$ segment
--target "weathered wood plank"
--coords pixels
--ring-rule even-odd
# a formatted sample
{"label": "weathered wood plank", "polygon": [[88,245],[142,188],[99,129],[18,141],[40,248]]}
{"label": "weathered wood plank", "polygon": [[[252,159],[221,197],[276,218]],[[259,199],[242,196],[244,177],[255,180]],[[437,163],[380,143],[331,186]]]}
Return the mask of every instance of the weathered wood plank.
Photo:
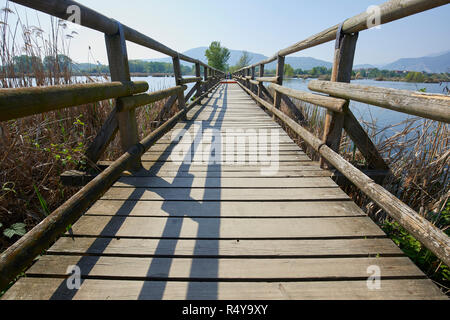
{"label": "weathered wood plank", "polygon": [[312,188],[336,187],[335,182],[330,178],[325,177],[311,178],[248,178],[244,179],[238,178],[177,178],[165,178],[165,179],[158,177],[122,177],[118,182],[114,184],[114,187],[121,187],[140,188],[144,187],[155,188],[237,188],[235,187],[244,188]]}
{"label": "weathered wood plank", "polygon": [[[193,260],[192,258],[149,258],[101,257],[57,255],[48,255],[42,257],[26,272],[27,276],[55,276],[60,277],[67,276],[67,267],[77,265],[80,269],[82,277],[97,277],[113,279],[160,280],[214,280],[218,281],[231,280],[259,280],[263,281],[304,280],[311,280],[338,279],[342,280],[357,279],[362,280],[368,278],[368,268],[375,265],[379,267],[383,278],[396,277],[424,277],[423,273],[406,257],[352,258],[321,258],[299,259],[249,259],[214,259],[206,258]],[[166,267],[170,264],[170,268]]]}
{"label": "weathered wood plank", "polygon": [[[238,201],[255,201],[274,200],[278,201],[313,200],[344,200],[349,198],[337,185],[336,187],[318,188],[294,188],[287,190],[282,188],[254,189],[231,189],[211,188],[212,190],[181,188],[128,188],[124,188],[112,187],[105,193],[101,199],[108,200],[108,199],[117,200],[140,200],[145,201],[162,200],[185,201],[229,201],[233,200]],[[140,196],[134,196],[137,192]]]}
{"label": "weathered wood plank", "polygon": [[332,257],[349,256],[372,257],[388,255],[403,255],[402,251],[389,239],[365,239],[293,240],[242,240],[238,242],[234,240],[176,240],[176,246],[174,240],[164,239],[120,239],[88,238],[78,238],[62,237],[47,251],[53,255],[88,255],[111,256],[146,257],[162,256],[167,257],[238,257],[242,258],[249,257]]}
{"label": "weathered wood plank", "polygon": [[[300,217],[338,217],[365,216],[361,209],[354,203],[350,201],[306,201],[296,202],[292,201],[288,202],[250,201],[245,202],[227,201],[209,203],[216,206],[218,210],[211,210],[211,207],[207,205],[198,205],[198,203],[190,201],[154,201],[151,205],[151,210],[149,210],[149,203],[142,201],[134,200],[98,200],[86,213],[86,215],[148,216],[161,217],[165,217],[169,216],[176,217],[219,217],[223,218],[236,217],[257,217],[264,218],[271,217],[275,218]],[[178,210],[181,206],[184,210]]]}
{"label": "weathered wood plank", "polygon": [[[230,218],[226,219],[210,218],[181,218],[125,217],[89,216],[83,216],[73,227],[71,234],[79,236],[96,236],[126,238],[177,238],[200,239],[276,239],[331,238],[366,237],[382,237],[386,234],[367,217],[310,218],[287,218],[283,219],[273,218],[258,219],[254,218]],[[219,208],[218,203],[200,203],[198,207],[209,207],[209,210],[218,212]],[[168,213],[180,215],[187,211],[184,207],[178,206]]]}
{"label": "weathered wood plank", "polygon": [[59,300],[73,299],[78,300],[132,300],[136,299],[149,300],[161,299],[170,300],[183,300],[187,299],[198,300],[247,300],[251,297],[256,300],[409,300],[428,300],[435,299],[448,300],[429,279],[396,280],[382,280],[381,290],[368,290],[366,281],[323,281],[301,282],[236,282],[232,283],[228,282],[217,283],[203,282],[196,283],[192,290],[189,282],[161,282],[98,280],[84,280],[81,289],[74,293],[65,291],[54,294],[58,288],[66,281],[62,279],[22,278],[18,282],[15,287],[7,292],[2,299],[9,300],[47,300],[51,298]]}

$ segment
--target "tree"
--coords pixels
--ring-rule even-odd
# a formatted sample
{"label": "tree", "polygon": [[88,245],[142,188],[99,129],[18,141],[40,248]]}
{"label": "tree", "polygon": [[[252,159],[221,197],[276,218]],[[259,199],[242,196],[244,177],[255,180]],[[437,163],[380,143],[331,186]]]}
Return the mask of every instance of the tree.
{"label": "tree", "polygon": [[220,42],[216,41],[214,41],[214,43],[213,41],[207,50],[206,49],[205,55],[208,60],[208,63],[210,66],[219,70],[226,71],[228,67],[227,63],[230,57],[230,51],[226,48],[221,46]]}
{"label": "tree", "polygon": [[294,76],[294,71],[293,67],[289,64],[285,64],[284,69],[284,76],[288,78]]}
{"label": "tree", "polygon": [[250,55],[247,51],[243,51],[241,56],[236,65],[231,67],[230,67],[229,71],[232,73],[245,67],[250,65],[252,59]]}

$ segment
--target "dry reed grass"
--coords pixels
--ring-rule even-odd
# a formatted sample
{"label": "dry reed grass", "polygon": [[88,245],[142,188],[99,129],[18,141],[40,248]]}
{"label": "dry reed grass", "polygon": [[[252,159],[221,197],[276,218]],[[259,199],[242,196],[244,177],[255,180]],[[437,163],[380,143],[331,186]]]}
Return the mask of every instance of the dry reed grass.
{"label": "dry reed grass", "polygon": [[[28,231],[76,192],[78,188],[65,187],[60,183],[59,176],[64,171],[74,169],[86,163],[84,153],[113,108],[114,100],[109,100],[82,106],[75,107],[0,123],[0,225],[0,253],[18,239],[18,234],[10,238],[3,235],[4,229],[16,223],[24,223]],[[58,55],[69,56],[70,40],[75,34],[66,34],[66,23],[51,17],[51,30],[47,35],[40,26],[29,26],[7,5],[0,13],[0,44],[2,49],[0,53],[1,70],[0,75],[0,84],[2,88],[10,88],[91,82],[109,80],[106,76],[93,78],[87,75],[83,78],[73,76],[72,64],[56,63]],[[154,122],[159,116],[165,100],[154,104],[140,108],[136,112],[139,135],[141,139],[159,124]],[[115,160],[121,153],[119,137],[116,137],[100,160]],[[32,70],[14,68],[14,58],[21,55],[36,57],[31,65]],[[53,64],[44,68],[41,62],[47,56],[54,57]],[[176,104],[164,118],[169,117],[177,109]],[[15,23],[9,24],[10,15],[16,15]]]}

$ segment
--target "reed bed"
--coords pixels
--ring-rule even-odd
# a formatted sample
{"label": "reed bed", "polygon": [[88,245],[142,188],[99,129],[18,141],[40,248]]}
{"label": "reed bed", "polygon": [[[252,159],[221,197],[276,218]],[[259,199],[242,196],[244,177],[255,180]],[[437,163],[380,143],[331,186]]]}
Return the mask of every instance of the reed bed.
{"label": "reed bed", "polygon": [[[450,236],[450,182],[449,178],[450,150],[449,140],[450,136],[450,129],[448,124],[417,118],[410,118],[400,123],[383,127],[378,125],[375,119],[360,122],[389,166],[391,173],[381,185]],[[346,193],[369,215],[416,264],[448,294],[450,294],[450,270],[448,266],[444,265],[428,250],[409,234],[372,201],[354,186],[350,185],[343,188]],[[325,114],[325,109],[298,100],[292,99],[297,107],[301,109],[306,119],[302,123],[307,129],[318,137],[323,137]],[[340,146],[340,154],[347,160],[360,169],[368,168],[364,158],[344,131]],[[319,155],[306,144],[289,128],[285,128],[290,135],[315,162],[320,159]],[[282,106],[282,110],[289,115],[289,110],[286,106]]]}
{"label": "reed bed", "polygon": [[[87,148],[94,138],[114,107],[114,99],[61,110],[0,123],[0,252],[8,247],[80,189],[61,185],[59,177],[64,171],[86,166],[87,160],[84,155]],[[76,64],[68,62],[65,57],[69,56],[70,41],[76,34],[67,32],[66,23],[55,18],[51,18],[51,29],[49,33],[45,33],[40,26],[30,26],[19,17],[17,13],[10,8],[7,1],[7,6],[0,11],[0,59],[1,63],[0,74],[0,88],[11,88],[109,81],[106,75],[94,78],[87,75],[80,77],[72,76],[76,71]],[[153,130],[165,119],[175,113],[176,105],[166,115],[160,114],[165,101],[161,101],[136,110],[139,135],[142,138]],[[121,154],[120,141],[117,135],[100,160],[116,160]],[[18,63],[18,57],[25,56],[34,57],[25,64]],[[10,22],[11,16],[15,16],[14,22]],[[165,88],[152,88],[158,90]]]}

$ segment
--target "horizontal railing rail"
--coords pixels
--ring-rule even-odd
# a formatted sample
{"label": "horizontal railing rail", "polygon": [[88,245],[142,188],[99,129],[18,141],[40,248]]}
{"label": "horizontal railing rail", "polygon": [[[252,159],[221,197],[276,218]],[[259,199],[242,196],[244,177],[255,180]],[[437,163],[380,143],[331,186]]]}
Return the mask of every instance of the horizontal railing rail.
{"label": "horizontal railing rail", "polygon": [[443,122],[450,123],[450,96],[441,94],[434,94],[394,89],[335,82],[313,80],[309,82],[308,88],[313,91],[329,94],[333,96],[365,103],[403,113]]}
{"label": "horizontal railing rail", "polygon": [[181,92],[184,92],[187,88],[187,86],[182,85],[167,89],[153,92],[120,98],[117,101],[117,108],[119,112],[129,110],[156,102],[172,96],[177,95]]}
{"label": "horizontal railing rail", "polygon": [[110,83],[98,83],[66,85],[43,87],[0,89],[0,121],[5,121],[43,113],[60,109],[82,105],[109,99],[123,97],[148,91],[149,87],[148,82],[112,82]]}
{"label": "horizontal railing rail", "polygon": [[348,106],[348,100],[320,95],[301,91],[288,88],[275,84],[270,84],[269,87],[276,91],[292,98],[294,98],[311,104],[320,106],[339,113],[343,112],[345,106]]}
{"label": "horizontal railing rail", "polygon": [[196,77],[194,78],[183,78],[179,80],[181,84],[185,84],[197,82],[202,81],[202,78],[200,77]]}

